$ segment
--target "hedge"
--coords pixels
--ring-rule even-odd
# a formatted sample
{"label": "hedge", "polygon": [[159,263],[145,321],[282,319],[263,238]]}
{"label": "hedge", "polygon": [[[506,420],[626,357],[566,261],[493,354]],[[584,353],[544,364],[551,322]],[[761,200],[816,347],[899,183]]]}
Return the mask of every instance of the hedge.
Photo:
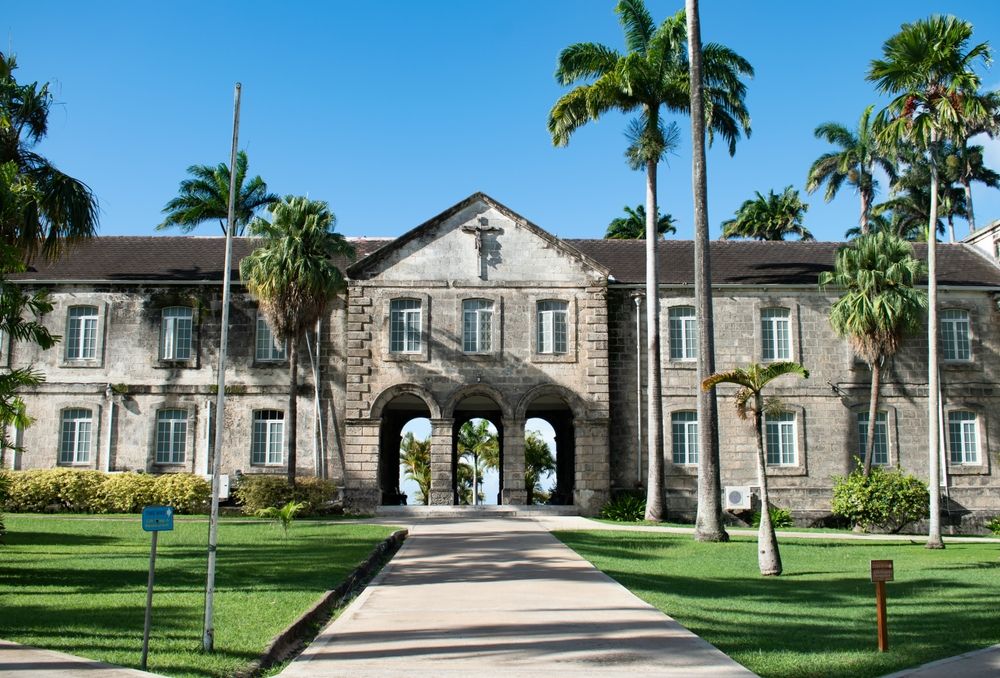
{"label": "hedge", "polygon": [[234,490],[234,495],[244,514],[255,515],[260,511],[271,507],[279,508],[290,502],[304,503],[299,515],[313,515],[334,512],[333,503],[337,493],[337,485],[331,481],[313,477],[305,477],[297,479],[295,487],[290,486],[285,476],[259,474],[242,476]]}
{"label": "hedge", "polygon": [[209,482],[195,474],[179,473],[156,476],[138,473],[117,473],[109,474],[98,471],[67,469],[11,471],[9,495],[0,506],[11,512],[137,513],[146,505],[159,504],[172,506],[177,513],[203,513],[207,511],[211,490]]}

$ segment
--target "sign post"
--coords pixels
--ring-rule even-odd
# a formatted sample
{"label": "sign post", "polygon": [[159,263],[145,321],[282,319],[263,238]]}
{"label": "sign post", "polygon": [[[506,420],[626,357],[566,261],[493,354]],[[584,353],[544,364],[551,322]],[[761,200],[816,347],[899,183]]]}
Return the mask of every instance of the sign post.
{"label": "sign post", "polygon": [[147,667],[148,648],[151,625],[151,611],[154,581],[155,565],[158,531],[169,531],[173,529],[173,508],[165,506],[148,506],[143,509],[142,516],[142,530],[152,533],[146,600],[143,640],[141,658],[141,670],[145,671]]}
{"label": "sign post", "polygon": [[894,580],[893,560],[871,560],[871,580],[876,584],[876,593],[878,640],[879,651],[885,653],[888,649],[888,637],[886,607],[886,599],[885,582]]}

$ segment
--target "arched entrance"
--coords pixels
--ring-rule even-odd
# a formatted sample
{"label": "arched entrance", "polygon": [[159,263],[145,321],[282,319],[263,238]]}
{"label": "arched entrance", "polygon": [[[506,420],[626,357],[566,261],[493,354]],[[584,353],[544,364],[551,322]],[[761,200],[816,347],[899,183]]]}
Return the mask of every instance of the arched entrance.
{"label": "arched entrance", "polygon": [[[525,423],[535,418],[542,420],[550,426],[554,435],[555,476],[556,480],[547,502],[553,505],[573,505],[576,486],[576,434],[574,422],[575,418],[574,412],[561,392],[553,387],[529,394],[523,407]],[[526,425],[526,438],[531,428]]]}
{"label": "arched entrance", "polygon": [[[394,396],[382,407],[379,428],[379,487],[381,495],[380,504],[385,505],[398,505],[407,503],[408,497],[401,490],[400,450],[404,428],[412,429],[418,437],[422,437],[419,426],[414,426],[414,422],[426,421],[427,437],[429,435],[431,411],[423,399],[413,393],[405,392]],[[429,447],[427,453],[427,479],[429,484],[430,464]]]}
{"label": "arched entrance", "polygon": [[463,501],[462,481],[459,470],[461,452],[459,442],[462,427],[467,423],[482,420],[488,421],[496,436],[497,448],[496,473],[499,480],[495,494],[491,492],[492,496],[484,497],[486,504],[500,504],[504,486],[503,480],[504,456],[504,436],[503,413],[500,407],[492,397],[483,393],[472,393],[457,401],[453,410],[452,451],[451,455],[452,503],[456,505],[463,503],[474,503]]}

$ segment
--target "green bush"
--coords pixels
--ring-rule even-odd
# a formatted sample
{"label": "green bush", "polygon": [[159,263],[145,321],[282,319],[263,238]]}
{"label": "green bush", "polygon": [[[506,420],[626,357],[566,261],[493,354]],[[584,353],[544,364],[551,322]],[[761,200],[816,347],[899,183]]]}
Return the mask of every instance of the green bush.
{"label": "green bush", "polygon": [[141,511],[144,506],[152,505],[157,503],[156,494],[154,489],[155,477],[151,475],[127,472],[109,476],[100,488],[97,510],[100,513],[136,513]]}
{"label": "green bush", "polygon": [[[794,525],[790,510],[778,507],[770,507],[769,512],[773,527],[776,529],[793,527]],[[760,527],[761,513],[762,512],[758,511],[754,513],[752,521],[752,527],[756,528]]]}
{"label": "green bush", "polygon": [[893,533],[899,532],[909,523],[929,517],[929,492],[926,484],[913,476],[904,474],[901,470],[873,467],[869,477],[865,478],[862,469],[858,468],[846,477],[836,478],[833,493],[832,509],[834,514],[844,517],[866,530],[876,529]]}
{"label": "green bush", "polygon": [[205,511],[211,488],[207,481],[196,475],[181,473],[156,476],[138,473],[107,474],[97,471],[69,469],[47,469],[12,472],[10,476],[10,490],[5,502],[0,502],[10,512],[41,512],[46,511],[98,513],[137,513],[146,505],[161,504],[173,506],[178,513],[191,513]]}
{"label": "green bush", "polygon": [[32,512],[55,511],[88,512],[93,511],[97,493],[106,476],[100,472],[69,469],[48,469],[12,472],[10,493],[6,503],[7,510],[14,512]]}
{"label": "green bush", "polygon": [[622,493],[613,498],[603,506],[600,512],[600,518],[622,522],[641,522],[645,517],[646,503],[645,498],[631,493]]}
{"label": "green bush", "polygon": [[993,518],[986,523],[986,528],[993,534],[1000,537],[1000,516],[998,516]]}
{"label": "green bush", "polygon": [[258,474],[242,476],[234,492],[237,503],[241,506],[243,513],[249,515],[256,515],[261,511],[270,508],[280,508],[292,501],[303,505],[300,511],[300,515],[315,515],[323,512],[336,496],[338,487],[331,481],[312,477],[298,478],[294,489],[289,485],[285,476]]}
{"label": "green bush", "polygon": [[200,476],[186,473],[172,473],[164,475],[157,476],[154,485],[154,498],[157,503],[173,507],[176,512],[188,514],[207,512],[211,498],[211,483]]}
{"label": "green bush", "polygon": [[[0,469],[0,509],[5,506],[9,493],[10,487],[12,483],[10,475]],[[0,513],[0,537],[3,537],[5,533],[5,528],[2,511]]]}

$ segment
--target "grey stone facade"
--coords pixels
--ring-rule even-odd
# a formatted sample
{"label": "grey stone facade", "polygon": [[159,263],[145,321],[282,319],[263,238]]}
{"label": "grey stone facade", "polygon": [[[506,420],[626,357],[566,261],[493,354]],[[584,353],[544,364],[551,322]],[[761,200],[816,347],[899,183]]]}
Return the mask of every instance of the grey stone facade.
{"label": "grey stone facade", "polygon": [[[644,486],[646,459],[638,444],[638,396],[644,401],[645,366],[636,348],[636,293],[642,290],[641,244],[559,240],[483,194],[475,195],[392,241],[358,241],[359,259],[348,267],[349,286],[302,349],[299,389],[298,473],[331,478],[344,487],[345,503],[361,511],[398,500],[398,440],[403,423],[416,416],[431,420],[432,503],[455,502],[455,439],[459,425],[476,416],[490,419],[500,432],[502,452],[500,503],[524,504],[524,427],[528,417],[546,418],[556,431],[558,482],[554,499],[593,514],[613,492]],[[5,452],[4,465],[17,468],[68,466],[113,470],[207,472],[220,327],[221,273],[208,263],[221,253],[220,238],[108,238],[20,276],[25,286],[50,289],[56,308],[42,322],[68,339],[70,307],[87,307],[97,318],[92,357],[71,356],[67,341],[46,352],[21,344],[3,347],[4,366],[35,365],[47,382],[24,396],[36,424],[18,435],[24,453]],[[810,380],[782,379],[775,388],[794,423],[783,429],[789,456],[769,468],[773,500],[806,520],[828,514],[833,479],[848,472],[859,446],[857,414],[867,411],[869,372],[833,332],[826,317],[836,292],[816,289],[816,272],[831,265],[835,244],[728,243],[719,245],[715,295],[717,366],[720,370],[765,359],[762,313],[775,308],[787,316],[790,357],[809,367]],[[956,518],[1000,513],[1000,480],[995,469],[1000,433],[1000,267],[969,245],[944,246],[941,308],[961,311],[970,329],[969,356],[941,363],[946,460],[951,460],[950,412],[975,417],[960,433],[974,431],[977,456],[970,462],[945,464],[948,504]],[[283,473],[283,462],[251,448],[267,426],[254,418],[286,416],[287,362],[257,360],[257,305],[237,284],[231,316],[223,469],[229,473]],[[687,519],[694,515],[697,465],[674,462],[674,414],[695,410],[696,365],[679,350],[668,318],[693,304],[686,243],[666,242],[661,288],[664,416],[668,511]],[[889,464],[926,476],[926,336],[916,335],[889,365],[882,382]],[[752,430],[733,413],[729,391],[721,390],[719,403],[723,486],[755,485]],[[191,308],[191,355],[183,360],[163,359],[164,308]],[[159,412],[183,412],[183,462],[157,462]],[[66,413],[90,412],[87,458],[65,459]],[[469,346],[466,301],[490,310],[477,330],[489,343]],[[564,336],[541,311],[550,301],[566,321]],[[400,300],[416,314],[393,316]],[[253,249],[252,241],[239,242],[238,257]]]}

